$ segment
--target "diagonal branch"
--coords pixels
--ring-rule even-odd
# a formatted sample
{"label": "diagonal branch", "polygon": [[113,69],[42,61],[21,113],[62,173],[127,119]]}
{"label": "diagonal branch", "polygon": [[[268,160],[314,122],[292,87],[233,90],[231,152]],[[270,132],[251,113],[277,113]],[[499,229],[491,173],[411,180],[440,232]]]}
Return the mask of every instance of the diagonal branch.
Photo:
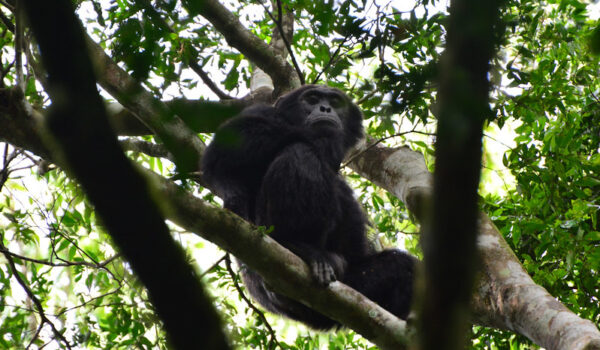
{"label": "diagonal branch", "polygon": [[198,58],[198,54],[190,45],[188,49],[193,50],[189,59],[187,55],[185,55],[188,66],[199,76],[206,86],[222,100],[231,100],[234,98],[229,95],[221,90],[211,79],[208,73],[206,73],[198,63],[194,60]]}
{"label": "diagonal branch", "polygon": [[[167,180],[157,175],[147,172],[152,179],[151,183],[158,184],[165,208],[170,208],[165,215],[168,219],[189,231],[193,232],[214,243],[235,255],[264,276],[270,285],[279,286],[282,293],[298,299],[353,329],[382,348],[403,349],[406,342],[405,333],[406,323],[400,320],[352,289],[338,282],[332,284],[327,288],[314,285],[307,265],[298,257],[253,226],[229,211],[213,207]],[[40,130],[33,126],[26,138],[34,140],[40,138]],[[0,140],[15,130],[0,128]],[[48,160],[55,161],[45,147],[42,153],[48,155]],[[0,112],[0,125],[4,124]],[[115,173],[116,169],[112,168],[110,173]],[[154,256],[164,256],[163,252]],[[30,148],[23,143],[25,150]]]}
{"label": "diagonal branch", "polygon": [[193,172],[197,170],[203,150],[205,146],[199,138],[178,116],[173,114],[170,108],[163,102],[155,98],[110,58],[98,44],[85,35],[86,40],[98,79],[98,83],[124,106],[136,116],[163,141],[176,160],[176,164],[181,172]]}
{"label": "diagonal branch", "polygon": [[310,274],[309,268],[303,260],[276,242],[262,231],[231,212],[208,204],[165,179],[146,170],[147,175],[153,178],[155,183],[159,184],[160,193],[167,201],[171,209],[167,214],[167,218],[178,225],[214,243],[237,257],[254,270],[260,273],[273,290],[295,299],[334,319],[351,328],[383,349],[405,349],[408,341],[406,323],[371,301],[353,289],[340,282],[334,282],[325,288],[316,284]]}

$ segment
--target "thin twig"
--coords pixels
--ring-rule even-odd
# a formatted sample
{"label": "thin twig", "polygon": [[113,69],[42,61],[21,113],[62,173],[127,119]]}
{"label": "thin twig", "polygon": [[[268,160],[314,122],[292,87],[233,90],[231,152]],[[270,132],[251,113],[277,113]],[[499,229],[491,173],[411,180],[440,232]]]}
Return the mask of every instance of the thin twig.
{"label": "thin twig", "polygon": [[[39,315],[41,319],[42,323],[40,326],[41,328],[44,323],[46,323],[51,327],[52,331],[56,338],[58,338],[60,342],[64,343],[67,349],[71,349],[71,345],[60,331],[56,327],[52,321],[46,316],[44,309],[40,301],[32,291],[24,280],[20,276],[19,272],[16,267],[13,258],[10,254],[6,253],[6,248],[4,245],[2,236],[0,236],[0,248],[8,263],[10,269],[14,277],[25,292],[29,298],[34,304]],[[35,334],[39,336],[39,331]]]}
{"label": "thin twig", "polygon": [[[234,98],[223,91],[218,87],[216,83],[214,83],[208,74],[202,68],[197,62],[193,61],[188,61],[188,65],[201,79],[206,86],[222,100],[233,100]],[[195,58],[198,56],[197,52],[189,45],[190,50],[194,50],[193,51],[191,56]]]}
{"label": "thin twig", "polygon": [[484,133],[483,136],[488,138],[500,144],[510,150],[513,150],[514,148],[495,138],[488,134]]}
{"label": "thin twig", "polygon": [[270,334],[270,339],[268,345],[268,349],[274,349],[278,346],[281,347],[277,339],[274,331],[267,320],[263,312],[256,307],[247,297],[243,291],[237,280],[237,276],[233,270],[231,266],[231,260],[228,252],[225,256],[226,266],[229,273],[232,279],[234,286],[242,299],[258,316],[262,321]]}
{"label": "thin twig", "polygon": [[335,52],[331,55],[327,63],[323,68],[317,75],[313,81],[313,84],[316,84],[320,78],[321,75],[325,72],[332,66],[335,59],[339,54],[341,50],[341,47],[345,44],[348,39],[350,35],[348,33],[338,45]]}
{"label": "thin twig", "polygon": [[23,40],[24,32],[24,27],[23,23],[24,17],[22,5],[22,1],[17,1],[16,3],[14,16],[15,14],[15,60],[16,82],[17,87],[24,93],[25,91],[25,82],[23,72],[23,61],[22,63],[24,42]]}
{"label": "thin twig", "polygon": [[38,326],[32,338],[26,348],[26,350],[30,349],[30,348],[38,337],[40,333],[43,328],[44,322],[41,322]]}
{"label": "thin twig", "polygon": [[[94,297],[78,305],[68,308],[64,309],[60,312],[54,316],[58,317],[68,312],[88,305],[96,300],[104,298],[110,295],[115,294],[120,291],[123,285],[122,285],[121,281],[117,280],[116,280],[119,284],[119,286],[114,289],[110,291]],[[124,303],[108,303],[110,304],[106,304],[96,305],[95,308],[96,308],[104,306],[115,306],[111,304],[122,305],[127,305]]]}
{"label": "thin twig", "polygon": [[10,251],[4,247],[0,247],[0,252],[4,254],[8,254],[13,257],[22,260],[38,264],[54,267],[84,266],[95,268],[103,268],[107,265],[115,260],[121,256],[121,254],[117,254],[100,263],[92,263],[85,261],[70,261],[59,263],[54,263],[50,261],[46,260],[37,259],[24,256],[18,254]]}
{"label": "thin twig", "polygon": [[374,89],[375,90],[372,90],[363,96],[363,97],[356,101],[356,104],[359,105],[360,105],[370,98],[375,95],[378,91]]}
{"label": "thin twig", "polygon": [[589,85],[587,88],[589,92],[592,97],[596,102],[596,103],[600,104],[600,100],[596,94],[589,88]]}
{"label": "thin twig", "polygon": [[345,167],[353,161],[359,156],[366,152],[377,145],[378,144],[388,139],[403,136],[407,134],[413,133],[425,135],[430,136],[435,136],[435,134],[433,133],[424,132],[415,130],[416,127],[411,130],[406,132],[403,132],[388,136],[379,139],[368,146],[364,149],[350,156],[350,159],[343,164],[342,167]]}
{"label": "thin twig", "polygon": [[283,41],[290,56],[292,63],[300,81],[301,85],[305,85],[305,81],[304,76],[299,66],[295,56],[292,50],[290,42],[288,41],[282,25],[282,20],[283,16],[282,12],[282,8],[280,0],[277,0],[279,14],[278,15],[279,18],[277,20],[274,16],[268,9],[262,1],[258,1],[263,7],[268,16],[274,21]]}

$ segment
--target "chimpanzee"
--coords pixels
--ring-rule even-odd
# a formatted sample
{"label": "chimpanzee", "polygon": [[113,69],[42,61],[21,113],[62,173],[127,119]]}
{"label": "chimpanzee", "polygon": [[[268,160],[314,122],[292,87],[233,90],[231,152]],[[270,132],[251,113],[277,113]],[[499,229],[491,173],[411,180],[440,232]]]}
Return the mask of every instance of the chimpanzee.
{"label": "chimpanzee", "polygon": [[[257,105],[248,108],[220,127],[204,156],[202,166],[204,179],[224,201],[224,206],[256,225],[273,227],[272,238],[299,256],[307,263],[316,282],[325,286],[332,281],[339,280],[352,287],[400,318],[407,319],[413,292],[413,281],[416,259],[401,250],[393,249],[375,252],[370,247],[365,232],[367,220],[351,189],[340,174],[339,169],[345,153],[363,137],[362,113],[341,90],[319,85],[305,85],[283,96],[273,106]],[[328,329],[341,326],[334,321],[298,302],[270,291],[259,274],[247,268],[242,268],[242,276],[249,293],[269,311],[300,321],[316,329]]]}

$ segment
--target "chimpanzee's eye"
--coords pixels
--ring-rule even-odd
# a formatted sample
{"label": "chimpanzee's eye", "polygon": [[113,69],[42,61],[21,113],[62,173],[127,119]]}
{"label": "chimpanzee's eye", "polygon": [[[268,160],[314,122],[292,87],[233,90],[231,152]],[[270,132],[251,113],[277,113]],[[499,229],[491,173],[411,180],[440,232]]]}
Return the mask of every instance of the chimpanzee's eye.
{"label": "chimpanzee's eye", "polygon": [[329,98],[330,103],[333,108],[339,108],[343,106],[344,104],[344,103],[343,99],[338,96],[333,96]]}
{"label": "chimpanzee's eye", "polygon": [[318,104],[319,100],[318,96],[312,94],[305,96],[305,98],[306,102],[312,105]]}

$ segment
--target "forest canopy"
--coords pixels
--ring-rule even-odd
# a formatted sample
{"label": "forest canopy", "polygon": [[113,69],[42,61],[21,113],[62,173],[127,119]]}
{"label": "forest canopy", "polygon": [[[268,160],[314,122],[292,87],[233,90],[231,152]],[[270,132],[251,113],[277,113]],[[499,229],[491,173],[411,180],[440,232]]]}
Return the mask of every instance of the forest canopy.
{"label": "forest canopy", "polygon": [[[578,0],[418,1],[295,1],[81,0],[67,1],[0,0],[0,349],[197,349],[369,349],[373,348],[465,349],[600,349],[600,80],[600,3]],[[312,284],[305,262],[269,238],[272,227],[256,227],[221,207],[223,202],[203,179],[198,165],[217,128],[244,108],[258,103],[272,104],[282,95],[304,84],[323,84],[340,89],[362,110],[366,138],[347,155],[340,170],[369,218],[368,235],[375,249],[401,248],[425,261],[416,281],[414,312],[406,323],[339,282],[323,287]],[[345,326],[338,331],[318,332],[263,310],[245,291],[234,256],[262,275],[278,292],[301,301]]]}

